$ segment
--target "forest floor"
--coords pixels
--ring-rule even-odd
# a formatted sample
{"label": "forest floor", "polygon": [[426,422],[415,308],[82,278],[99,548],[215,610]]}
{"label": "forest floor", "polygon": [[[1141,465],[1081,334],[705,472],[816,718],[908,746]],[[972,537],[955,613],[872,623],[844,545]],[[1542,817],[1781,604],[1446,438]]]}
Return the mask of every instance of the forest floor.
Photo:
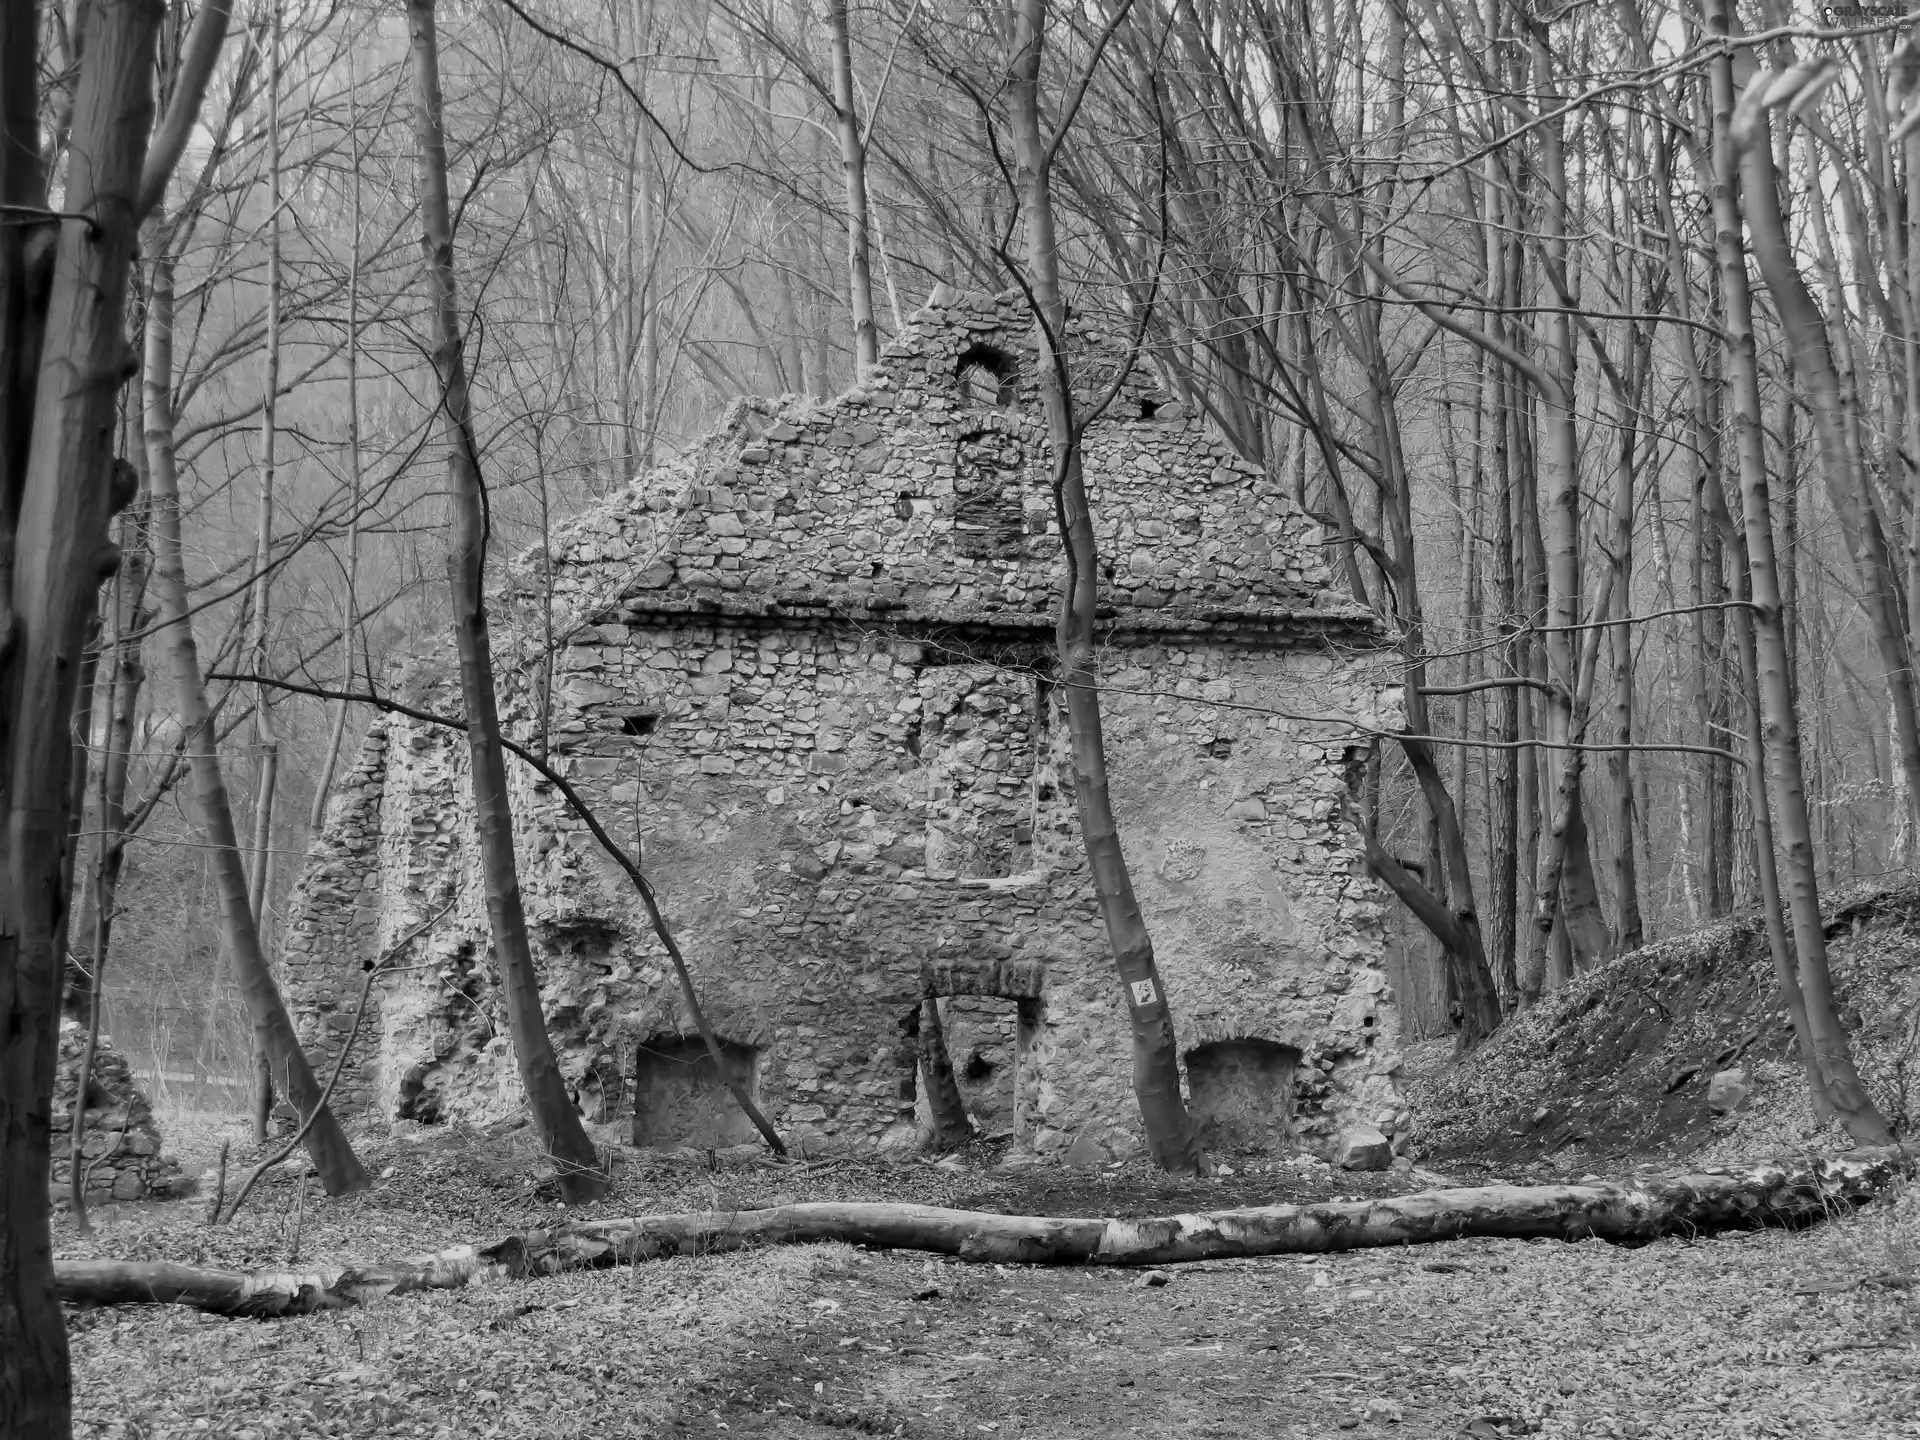
{"label": "forest floor", "polygon": [[[78,1436],[148,1440],[192,1436],[754,1437],[807,1440],[843,1432],[935,1440],[1099,1437],[1548,1436],[1595,1437],[1920,1436],[1920,1187],[1804,1233],[1758,1232],[1629,1248],[1588,1243],[1472,1241],[1332,1256],[1203,1263],[1158,1271],[970,1265],[917,1254],[810,1245],[386,1299],[352,1311],[265,1322],[222,1319],[171,1306],[72,1313]],[[533,1186],[530,1132],[435,1129],[361,1139],[362,1154],[383,1177],[373,1191],[334,1202],[288,1174],[263,1185],[235,1223],[207,1229],[202,1198],[112,1207],[89,1241],[58,1220],[57,1253],[237,1266],[285,1265],[297,1231],[303,1265],[393,1256],[550,1223],[563,1212]],[[1140,1164],[1090,1171],[996,1168],[988,1152],[937,1165],[837,1162],[780,1168],[753,1159],[621,1151],[616,1196],[584,1214],[629,1214],[814,1199],[895,1199],[1024,1213],[1139,1215],[1421,1188],[1451,1179],[1545,1179],[1549,1172],[1347,1174],[1318,1163],[1258,1162],[1229,1175],[1179,1183]],[[221,1127],[174,1124],[168,1142],[197,1171]]]}

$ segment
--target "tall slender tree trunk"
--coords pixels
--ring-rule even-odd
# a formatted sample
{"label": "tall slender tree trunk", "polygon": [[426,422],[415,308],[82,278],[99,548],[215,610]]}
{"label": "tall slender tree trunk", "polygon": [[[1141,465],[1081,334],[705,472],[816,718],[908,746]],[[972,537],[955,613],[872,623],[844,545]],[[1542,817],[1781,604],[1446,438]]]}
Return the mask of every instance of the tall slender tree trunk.
{"label": "tall slender tree trunk", "polygon": [[459,326],[434,0],[408,0],[408,19],[413,62],[418,185],[433,328],[441,426],[448,450],[453,529],[448,565],[470,753],[472,794],[490,926],[520,1077],[540,1136],[558,1171],[563,1199],[578,1204],[606,1194],[608,1176],[570,1098],[547,1031],[517,877],[512,819],[494,686],[484,576],[489,527]]}
{"label": "tall slender tree trunk", "polygon": [[[1742,208],[1752,236],[1751,250],[1778,313],[1794,374],[1807,388],[1823,482],[1856,567],[1863,608],[1883,670],[1893,723],[1894,762],[1904,777],[1909,822],[1920,830],[1920,717],[1916,716],[1910,637],[1906,634],[1901,577],[1875,506],[1859,445],[1857,397],[1837,366],[1825,318],[1802,276],[1776,193],[1777,178],[1770,146],[1757,142],[1741,146],[1745,179]],[[1809,211],[1817,228],[1825,222],[1818,204]]]}
{"label": "tall slender tree trunk", "polygon": [[1025,230],[1029,279],[1036,310],[1038,381],[1052,450],[1053,492],[1067,566],[1055,639],[1071,744],[1076,804],[1090,871],[1128,1007],[1133,1037],[1133,1086],[1153,1159],[1172,1173],[1195,1173],[1201,1165],[1197,1134],[1184,1104],[1172,1016],[1147,927],[1135,896],[1112,809],[1099,698],[1094,633],[1099,583],[1097,544],[1085,485],[1066,353],[1066,312],[1051,198],[1052,150],[1041,129],[1040,88],[1047,13],[1046,0],[1013,0],[1011,57],[1007,81],[1017,159],[1016,182]]}
{"label": "tall slender tree trunk", "polygon": [[[1495,738],[1502,747],[1492,755],[1489,855],[1491,901],[1490,956],[1506,1009],[1518,1004],[1519,874],[1518,832],[1520,756],[1513,747],[1519,742],[1522,691],[1510,684],[1498,692],[1498,725]],[[1493,498],[1495,521],[1494,561],[1499,631],[1506,641],[1500,652],[1509,679],[1519,677],[1523,664],[1514,638],[1518,621],[1511,404],[1514,381],[1505,365],[1493,366],[1496,494]]]}
{"label": "tall slender tree trunk", "polygon": [[[278,435],[277,406],[281,364],[281,306],[282,300],[280,224],[282,181],[280,94],[283,13],[279,0],[267,0],[271,11],[267,66],[268,152],[267,285],[260,462],[253,579],[250,589],[250,630],[247,661],[256,674],[269,674],[268,651]],[[255,690],[253,718],[257,756],[256,786],[248,902],[264,948],[267,931],[266,910],[272,861],[272,833],[279,772],[279,746],[273,718],[274,693],[263,685]],[[257,1021],[253,1030],[252,1101],[253,1139],[257,1147],[266,1144],[274,1098],[273,1071],[265,1032]]]}
{"label": "tall slender tree trunk", "polygon": [[[1862,1145],[1890,1144],[1892,1132],[1867,1095],[1851,1059],[1832,990],[1803,782],[1797,718],[1792,699],[1761,425],[1762,409],[1743,236],[1743,209],[1775,215],[1772,165],[1764,110],[1760,111],[1753,143],[1736,147],[1733,131],[1734,94],[1732,52],[1724,48],[1710,60],[1715,165],[1712,177],[1712,203],[1745,537],[1762,721],[1778,822],[1782,879],[1792,921],[1808,1027],[1830,1102],[1852,1136]],[[1732,35],[1729,0],[1707,0],[1709,33],[1724,43]]]}
{"label": "tall slender tree trunk", "polygon": [[[341,691],[352,692],[355,688],[354,655],[358,621],[357,593],[363,492],[362,447],[359,382],[362,197],[362,158],[357,131],[355,62],[351,50],[347,58],[349,126],[351,136],[350,229],[345,326],[345,355],[347,455],[350,494],[346,570],[342,608]],[[308,826],[309,844],[319,839],[346,732],[348,701],[335,702],[324,758],[312,800]]]}
{"label": "tall slender tree trunk", "polygon": [[274,1081],[305,1120],[319,1107],[304,1144],[329,1194],[339,1195],[365,1188],[371,1181],[335,1117],[320,1102],[322,1091],[301,1048],[259,938],[209,704],[193,628],[182,546],[172,390],[174,311],[173,261],[165,227],[159,226],[149,287],[144,378],[145,437],[151,493],[151,538],[154,590],[174,685],[175,703],[195,788],[200,830],[219,900],[222,941],[254,1029],[270,1062]]}
{"label": "tall slender tree trunk", "polygon": [[85,1202],[83,1170],[86,1092],[99,1037],[118,886],[124,863],[127,819],[125,804],[142,687],[145,679],[141,636],[148,568],[146,545],[141,532],[145,504],[121,518],[123,564],[112,589],[113,636],[101,655],[108,671],[104,752],[97,767],[96,842],[92,880],[93,925],[88,947],[91,967],[86,998],[88,1036],[69,1124],[70,1204],[78,1229],[90,1234]]}
{"label": "tall slender tree trunk", "polygon": [[[1631,626],[1624,622],[1610,634],[1613,648],[1614,734],[1619,747],[1607,756],[1614,803],[1615,852],[1613,870],[1619,924],[1615,950],[1622,954],[1640,948],[1644,936],[1634,844],[1634,800],[1632,746],[1634,742],[1634,638]],[[1614,603],[1623,622],[1632,612],[1634,512],[1640,419],[1639,403],[1646,352],[1638,326],[1630,332],[1626,371],[1617,394],[1619,432],[1616,450],[1609,561],[1614,568]]]}
{"label": "tall slender tree trunk", "polygon": [[856,378],[879,359],[871,271],[871,232],[865,149],[854,86],[846,0],[827,0],[835,127],[839,144],[847,215],[850,306],[855,338]]}
{"label": "tall slender tree trunk", "polygon": [[[1542,203],[1545,232],[1544,265],[1550,309],[1544,320],[1542,365],[1553,383],[1541,386],[1549,483],[1544,524],[1548,629],[1545,646],[1551,690],[1546,704],[1546,738],[1554,747],[1567,741],[1575,727],[1574,696],[1583,681],[1577,669],[1578,639],[1573,627],[1581,621],[1579,479],[1575,405],[1576,357],[1568,308],[1573,302],[1569,277],[1569,189],[1565,165],[1563,121],[1554,113],[1559,102],[1551,74],[1551,52],[1544,20],[1529,22],[1533,87],[1542,113],[1555,115],[1540,126]],[[1547,845],[1541,856],[1535,898],[1535,932],[1528,970],[1543,972],[1548,990],[1565,983],[1567,964],[1587,962],[1605,950],[1604,927],[1593,892],[1579,794],[1582,765],[1568,752],[1550,748],[1540,753],[1548,789],[1556,794]],[[1565,926],[1566,948],[1554,945],[1556,923]],[[1569,872],[1584,882],[1570,893],[1562,882]]]}

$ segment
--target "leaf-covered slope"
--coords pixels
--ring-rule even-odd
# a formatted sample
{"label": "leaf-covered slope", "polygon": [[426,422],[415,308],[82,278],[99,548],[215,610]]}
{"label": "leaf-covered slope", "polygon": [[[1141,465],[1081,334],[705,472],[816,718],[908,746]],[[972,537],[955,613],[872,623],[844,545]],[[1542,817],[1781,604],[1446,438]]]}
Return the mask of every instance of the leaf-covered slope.
{"label": "leaf-covered slope", "polygon": [[[1526,1162],[1577,1148],[1585,1155],[1690,1155],[1736,1135],[1747,1153],[1808,1142],[1814,1134],[1786,1012],[1780,1005],[1761,919],[1753,913],[1651,945],[1581,975],[1563,992],[1510,1024],[1460,1064],[1434,1053],[1410,1067],[1408,1089],[1417,1113],[1415,1144],[1427,1154]],[[1913,1134],[1920,1112],[1920,878],[1905,876],[1896,882],[1836,891],[1826,906],[1829,947],[1843,1017],[1868,1086],[1903,1137]],[[1711,1076],[1730,1067],[1749,1070],[1756,1092],[1743,1114],[1716,1118],[1706,1102]]]}

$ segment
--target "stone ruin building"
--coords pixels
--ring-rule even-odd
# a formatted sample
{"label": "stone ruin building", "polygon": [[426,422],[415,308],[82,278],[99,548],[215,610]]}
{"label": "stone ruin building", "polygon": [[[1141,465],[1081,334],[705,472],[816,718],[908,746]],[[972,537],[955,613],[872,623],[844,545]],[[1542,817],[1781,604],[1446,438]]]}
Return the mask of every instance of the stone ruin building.
{"label": "stone ruin building", "polygon": [[[597,507],[516,566],[496,612],[496,657],[505,723],[551,758],[622,841],[637,840],[731,1067],[801,1154],[912,1149],[926,1126],[915,1061],[919,1002],[937,996],[962,1094],[981,1131],[1035,1154],[1093,1164],[1140,1148],[1126,1013],[1080,849],[1061,699],[1049,668],[1060,562],[1028,317],[1016,297],[964,297],[938,290],[857,387],[830,401],[741,399],[696,448]],[[1191,1103],[1213,1150],[1303,1148],[1327,1155],[1359,1127],[1405,1133],[1394,1005],[1383,964],[1382,901],[1344,806],[1374,734],[1400,720],[1382,624],[1332,585],[1318,529],[1144,370],[1129,374],[1085,440],[1103,564],[1103,706],[1120,828],[1173,1007]],[[461,735],[403,718],[372,725],[300,885],[284,963],[303,1043],[326,1074],[359,1002],[364,964],[431,917],[441,916],[381,981],[337,1103],[405,1121],[495,1120],[523,1104],[492,969]],[[755,1139],[712,1067],[630,885],[536,772],[510,761],[521,877],[551,1032],[583,1113],[645,1144],[721,1147]],[[1116,380],[1118,359],[1088,330],[1077,382],[1098,395]],[[450,674],[414,687],[442,712],[460,704]]]}

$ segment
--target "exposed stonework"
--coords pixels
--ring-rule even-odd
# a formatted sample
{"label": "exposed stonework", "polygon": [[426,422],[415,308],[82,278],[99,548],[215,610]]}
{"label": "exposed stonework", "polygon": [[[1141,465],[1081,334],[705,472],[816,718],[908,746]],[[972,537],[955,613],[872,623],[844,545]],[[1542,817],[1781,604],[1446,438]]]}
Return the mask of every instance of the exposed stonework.
{"label": "exposed stonework", "polygon": [[[96,1048],[85,1106],[82,1171],[87,1202],[131,1201],[174,1194],[180,1183],[178,1164],[161,1155],[161,1135],[146,1098],[135,1084],[130,1066],[112,1047],[109,1037],[102,1035]],[[69,1018],[62,1021],[53,1104],[53,1151],[49,1195],[56,1206],[69,1203],[70,1122],[86,1041],[86,1027]]]}
{"label": "exposed stonework", "polygon": [[[712,1018],[773,1121],[808,1151],[914,1145],[913,1010],[937,994],[963,1093],[983,1124],[1043,1153],[1095,1158],[1137,1146],[1126,1016],[1080,852],[1062,707],[1050,666],[1060,562],[1026,318],[1016,301],[936,295],[858,388],[832,401],[738,401],[715,434],[556,536],[550,568],[536,555],[514,567],[495,642],[504,711],[517,737],[550,753],[614,833],[639,842]],[[1405,1129],[1378,894],[1342,808],[1374,733],[1400,721],[1378,620],[1332,589],[1317,528],[1144,374],[1130,375],[1086,438],[1086,462],[1106,574],[1103,707],[1119,823],[1186,1052],[1198,1052],[1200,1101],[1228,1144],[1303,1143],[1331,1158],[1346,1128]],[[328,1065],[358,997],[362,963],[444,906],[450,909],[383,986],[345,1093],[395,1118],[491,1118],[521,1103],[488,953],[461,737],[407,719],[377,723],[340,794],[297,902],[285,963],[303,1041]],[[543,781],[513,766],[519,861],[552,1033],[587,1115],[632,1124],[636,1075],[674,1120],[643,1116],[637,1132],[652,1144],[714,1134],[714,1077],[669,1070],[694,1028],[628,884]],[[1082,365],[1088,404],[1113,378]],[[444,711],[459,703],[444,685],[425,698]]]}

